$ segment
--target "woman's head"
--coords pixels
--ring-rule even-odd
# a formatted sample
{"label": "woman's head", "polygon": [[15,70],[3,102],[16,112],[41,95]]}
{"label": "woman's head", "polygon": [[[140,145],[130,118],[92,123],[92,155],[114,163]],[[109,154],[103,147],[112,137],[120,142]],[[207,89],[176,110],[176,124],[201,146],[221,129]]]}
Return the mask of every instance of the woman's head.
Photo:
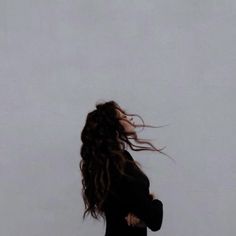
{"label": "woman's head", "polygon": [[[124,175],[128,175],[125,171],[125,166],[128,161],[134,166],[141,165],[136,161],[130,161],[125,158],[124,151],[127,144],[132,150],[137,151],[146,150],[157,151],[165,155],[162,151],[154,146],[148,141],[140,140],[137,136],[135,129],[137,127],[156,127],[145,125],[141,117],[136,114],[129,114],[114,101],[110,101],[102,103],[96,103],[96,109],[88,113],[84,127],[81,133],[82,146],[80,152],[82,159],[80,163],[80,169],[82,174],[83,194],[86,209],[83,216],[83,219],[88,211],[91,213],[93,217],[97,219],[97,214],[101,215],[104,219],[104,203],[108,194],[114,178]],[[143,124],[134,124],[133,120],[133,116],[137,116],[142,120]],[[130,142],[132,138],[136,143],[147,144],[152,147],[144,147],[136,145]],[[134,147],[138,147],[140,149],[135,149]]]}
{"label": "woman's head", "polygon": [[[81,138],[83,143],[85,143],[93,145],[93,148],[98,148],[99,150],[102,146],[105,148],[120,148],[124,149],[125,143],[121,139],[128,139],[128,136],[135,134],[135,125],[131,122],[132,118],[128,120],[127,116],[133,117],[133,114],[128,115],[115,101],[110,101],[108,102],[96,104],[96,109],[88,113],[85,125],[81,134]],[[111,144],[111,142],[114,144],[111,146],[107,146],[107,144]]]}
{"label": "woman's head", "polygon": [[136,123],[132,122],[133,118],[134,117],[128,118],[124,111],[120,109],[116,109],[117,115],[118,118],[120,123],[123,127],[125,131],[127,134],[128,135],[134,133],[135,129],[135,124]]}

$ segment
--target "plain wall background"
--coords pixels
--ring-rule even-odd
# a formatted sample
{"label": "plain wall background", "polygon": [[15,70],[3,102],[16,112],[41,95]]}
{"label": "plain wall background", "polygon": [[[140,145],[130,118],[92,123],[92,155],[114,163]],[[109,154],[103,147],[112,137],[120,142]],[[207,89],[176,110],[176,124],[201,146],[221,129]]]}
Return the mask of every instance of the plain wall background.
{"label": "plain wall background", "polygon": [[0,236],[66,236],[105,235],[105,225],[89,217],[82,223],[82,217],[84,206],[81,194],[81,178],[78,166],[80,159],[80,133],[84,125],[87,113],[95,108],[95,102],[102,100],[115,100],[128,111],[140,114],[148,124],[159,125],[170,124],[160,129],[147,129],[139,136],[155,139],[153,143],[159,147],[168,146],[163,150],[177,161],[174,163],[161,154],[149,152],[131,152],[134,158],[141,163],[151,182],[150,191],[155,192],[164,204],[164,216],[162,228],[157,232],[148,231],[148,235],[174,236],[210,236],[234,235],[236,231],[235,221],[236,213],[236,166],[235,153],[236,113],[235,109],[236,41],[236,4],[234,0],[183,0],[171,1],[167,0],[97,1],[84,0],[30,1],[0,0],[0,76],[1,80],[0,93],[0,210]]}

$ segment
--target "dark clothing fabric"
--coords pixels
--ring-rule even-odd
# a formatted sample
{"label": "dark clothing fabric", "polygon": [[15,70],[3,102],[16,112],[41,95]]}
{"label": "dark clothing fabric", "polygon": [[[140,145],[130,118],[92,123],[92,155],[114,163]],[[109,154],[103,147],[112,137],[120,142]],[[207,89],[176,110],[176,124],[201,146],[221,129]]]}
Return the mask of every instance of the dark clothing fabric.
{"label": "dark clothing fabric", "polygon": [[[147,236],[147,227],[152,231],[156,231],[160,230],[162,224],[163,214],[163,206],[162,202],[158,199],[153,199],[149,194],[149,189],[150,183],[148,177],[144,174],[142,174],[138,166],[134,168],[128,163],[126,168],[127,172],[133,176],[134,178],[123,176],[115,181],[112,186],[112,190],[115,194],[109,194],[105,204],[106,225],[106,229],[105,236]],[[132,213],[144,222],[146,226],[142,227],[129,226],[125,218],[130,212]],[[128,159],[133,160],[133,159],[129,152],[126,149],[124,153]]]}

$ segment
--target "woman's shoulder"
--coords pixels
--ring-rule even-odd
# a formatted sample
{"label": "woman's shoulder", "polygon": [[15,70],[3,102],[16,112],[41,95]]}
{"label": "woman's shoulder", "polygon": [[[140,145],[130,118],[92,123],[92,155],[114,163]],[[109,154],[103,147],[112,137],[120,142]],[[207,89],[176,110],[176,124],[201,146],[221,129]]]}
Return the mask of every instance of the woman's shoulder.
{"label": "woman's shoulder", "polygon": [[[131,163],[127,163],[126,168],[127,173],[131,175],[132,176],[131,179],[132,180],[140,182],[140,181],[145,185],[148,187],[149,187],[150,183],[148,176],[144,173],[144,171],[140,169],[141,168],[137,166],[135,162],[133,166]],[[134,161],[134,160],[131,154],[126,150],[124,150],[124,153],[128,160]]]}
{"label": "woman's shoulder", "polygon": [[123,153],[125,156],[126,157],[130,160],[134,161],[134,160],[130,153],[125,149],[124,148]]}

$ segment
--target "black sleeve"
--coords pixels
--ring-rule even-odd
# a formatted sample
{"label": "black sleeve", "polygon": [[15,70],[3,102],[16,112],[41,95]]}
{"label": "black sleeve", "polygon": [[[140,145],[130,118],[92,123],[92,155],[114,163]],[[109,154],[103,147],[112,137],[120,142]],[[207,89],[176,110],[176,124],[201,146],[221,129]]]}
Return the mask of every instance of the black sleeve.
{"label": "black sleeve", "polygon": [[126,206],[129,210],[131,212],[144,222],[149,229],[153,231],[157,231],[160,230],[162,224],[163,216],[163,206],[162,202],[158,199],[151,199],[149,193],[149,189],[145,187],[138,180],[130,178],[124,177],[122,177],[118,189],[118,195],[122,203],[126,205]]}

